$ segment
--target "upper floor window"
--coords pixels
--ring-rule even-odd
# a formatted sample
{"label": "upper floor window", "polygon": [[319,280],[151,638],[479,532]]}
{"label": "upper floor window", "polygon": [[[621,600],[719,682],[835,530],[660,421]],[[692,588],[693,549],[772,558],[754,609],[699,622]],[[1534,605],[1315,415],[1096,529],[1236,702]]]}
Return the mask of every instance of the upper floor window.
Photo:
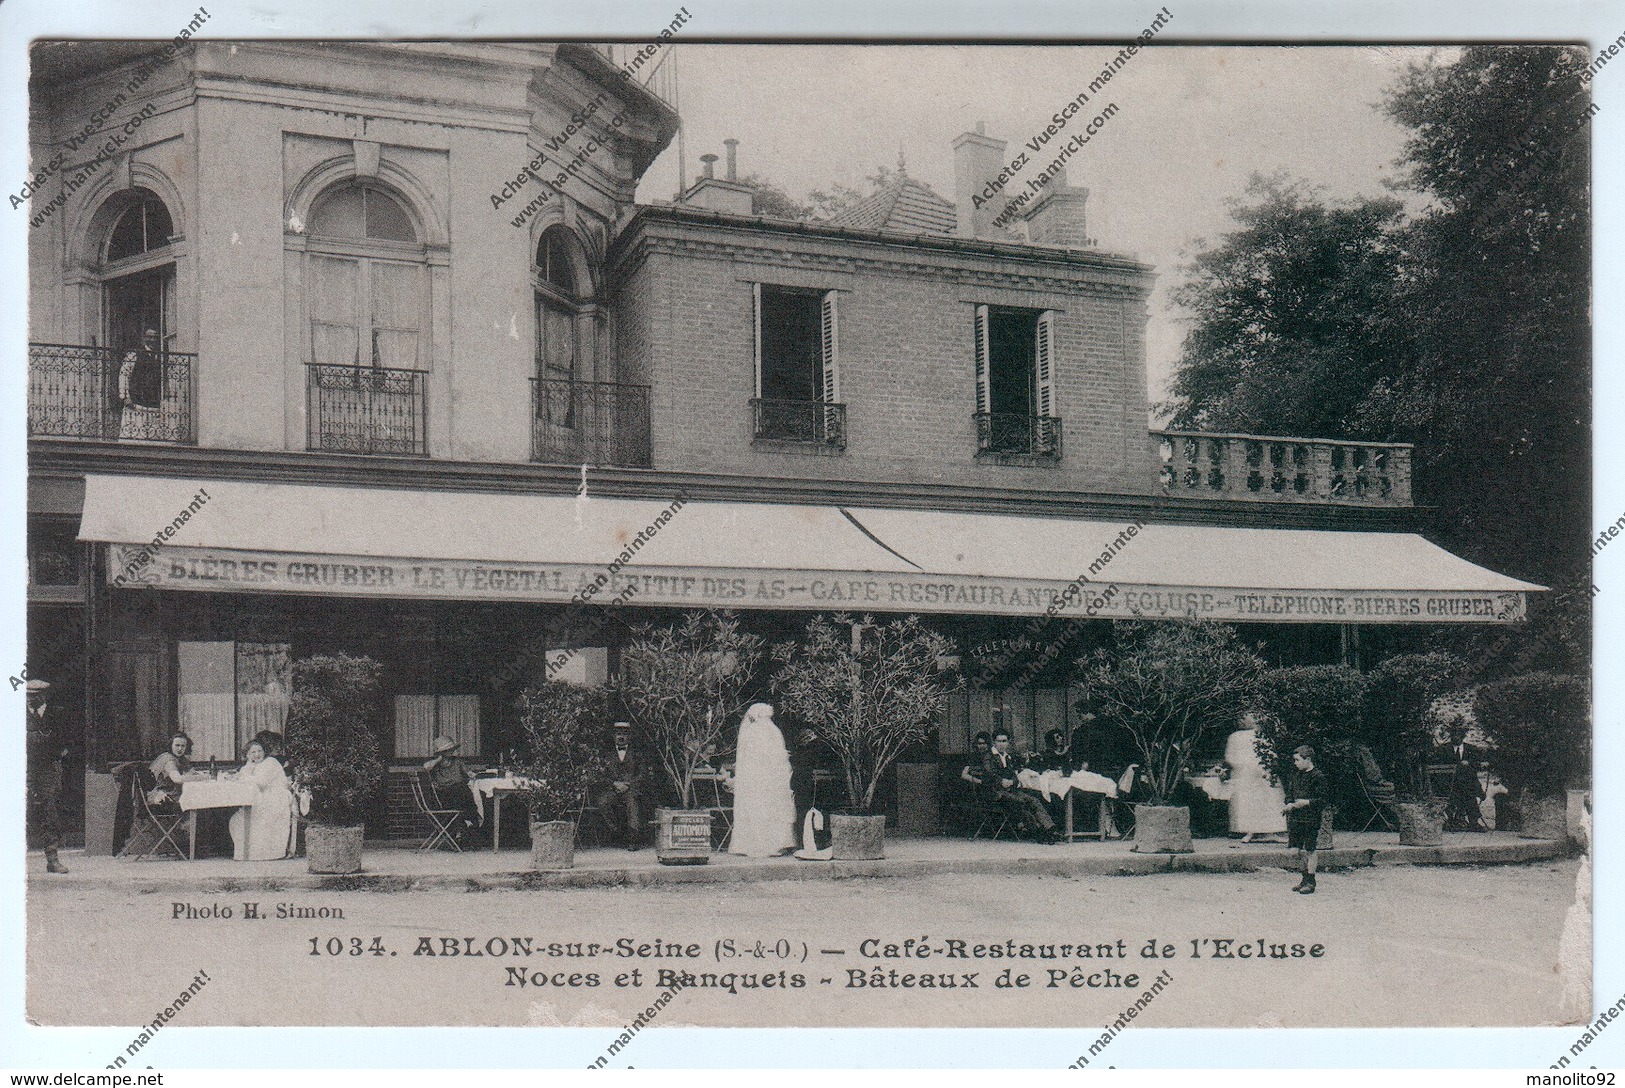
{"label": "upper floor window", "polygon": [[978,305],[975,314],[976,421],[978,430],[978,451],[984,453],[1052,457],[1060,456],[1060,421],[1055,414],[1054,371],[1054,312]]}
{"label": "upper floor window", "polygon": [[163,203],[155,194],[143,189],[136,189],[134,201],[118,216],[109,235],[106,250],[106,261],[112,262],[142,255],[168,246],[174,230],[169,212]]}
{"label": "upper floor window", "polygon": [[580,272],[580,247],[575,237],[566,227],[555,225],[544,231],[538,243],[533,270],[536,313],[536,356],[538,377],[545,380],[574,381],[585,368],[582,315],[589,288]]}
{"label": "upper floor window", "polygon": [[806,442],[842,448],[845,443],[844,410],[839,391],[837,292],[759,284],[756,288],[756,365],[755,436],[759,439]]}
{"label": "upper floor window", "polygon": [[366,366],[410,370],[424,362],[428,307],[427,265],[412,218],[397,198],[372,186],[350,185],[323,196],[312,209],[309,222],[307,307],[309,312],[311,361],[319,365]]}

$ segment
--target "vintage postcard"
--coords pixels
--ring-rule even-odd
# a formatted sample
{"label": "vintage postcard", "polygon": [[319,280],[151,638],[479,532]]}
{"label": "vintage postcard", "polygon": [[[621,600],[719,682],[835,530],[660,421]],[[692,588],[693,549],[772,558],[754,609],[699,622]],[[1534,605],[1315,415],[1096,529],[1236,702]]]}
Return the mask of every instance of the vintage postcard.
{"label": "vintage postcard", "polygon": [[1130,1028],[1570,1027],[1545,1063],[1582,1065],[1618,994],[1592,989],[1592,608],[1621,518],[1592,519],[1592,188],[1616,181],[1591,160],[1622,41],[1210,43],[1181,6],[1146,7],[1127,32],[1011,40],[798,42],[727,34],[692,0],[634,34],[261,38],[199,6],[140,36],[40,36],[27,46],[27,148],[6,179],[13,225],[26,224],[26,469],[27,653],[8,686],[27,725],[26,1019],[39,1027],[126,1028],[98,1066],[144,1068],[175,1031],[195,1027],[537,1027],[601,1029],[549,1062],[624,1069],[656,1028],[1063,1028],[1072,1069],[1114,1065]]}

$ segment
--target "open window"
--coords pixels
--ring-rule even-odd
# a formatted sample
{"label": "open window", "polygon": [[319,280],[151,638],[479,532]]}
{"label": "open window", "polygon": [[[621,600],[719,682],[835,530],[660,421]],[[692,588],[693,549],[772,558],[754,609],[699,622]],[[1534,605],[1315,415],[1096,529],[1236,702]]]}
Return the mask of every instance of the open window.
{"label": "open window", "polygon": [[754,402],[756,439],[808,443],[841,449],[845,445],[845,405],[840,403],[837,292],[757,284],[755,292],[757,377],[757,396]]}
{"label": "open window", "polygon": [[977,305],[974,335],[978,453],[1059,458],[1060,454],[1060,422],[1055,413],[1054,372],[1054,312]]}
{"label": "open window", "polygon": [[325,195],[312,209],[309,223],[311,288],[308,292],[312,359],[316,365],[416,369],[421,361],[426,295],[427,270],[410,216],[394,197],[378,189],[352,184]]}

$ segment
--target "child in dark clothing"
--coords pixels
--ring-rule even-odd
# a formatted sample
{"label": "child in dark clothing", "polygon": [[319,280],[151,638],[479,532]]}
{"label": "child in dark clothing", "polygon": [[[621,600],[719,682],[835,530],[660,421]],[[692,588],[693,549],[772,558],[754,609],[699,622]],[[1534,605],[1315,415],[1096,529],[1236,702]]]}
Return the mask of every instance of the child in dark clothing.
{"label": "child in dark clothing", "polygon": [[1293,759],[1296,772],[1290,783],[1289,800],[1283,810],[1287,818],[1289,846],[1298,850],[1302,873],[1301,881],[1293,890],[1302,894],[1313,894],[1316,889],[1316,851],[1323,810],[1327,797],[1327,784],[1324,774],[1315,767],[1315,751],[1311,746],[1303,745],[1295,749]]}

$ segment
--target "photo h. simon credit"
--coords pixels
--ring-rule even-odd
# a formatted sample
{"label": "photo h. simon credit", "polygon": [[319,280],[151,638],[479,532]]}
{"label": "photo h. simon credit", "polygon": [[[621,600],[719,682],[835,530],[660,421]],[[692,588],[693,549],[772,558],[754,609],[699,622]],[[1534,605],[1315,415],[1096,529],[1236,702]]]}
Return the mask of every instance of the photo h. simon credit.
{"label": "photo h. simon credit", "polygon": [[27,606],[28,845],[27,1016],[40,1025],[594,1026],[616,1031],[556,1060],[588,1066],[638,1064],[644,1026],[1073,1027],[1079,1066],[1116,1060],[1130,1027],[1454,1027],[1592,1023],[1589,824],[1591,731],[1589,92],[1622,75],[1576,46],[1187,46],[1173,7],[1121,42],[955,45],[718,43],[685,7],[635,41],[223,41],[37,41],[30,47],[30,167],[11,213],[29,224]]}

